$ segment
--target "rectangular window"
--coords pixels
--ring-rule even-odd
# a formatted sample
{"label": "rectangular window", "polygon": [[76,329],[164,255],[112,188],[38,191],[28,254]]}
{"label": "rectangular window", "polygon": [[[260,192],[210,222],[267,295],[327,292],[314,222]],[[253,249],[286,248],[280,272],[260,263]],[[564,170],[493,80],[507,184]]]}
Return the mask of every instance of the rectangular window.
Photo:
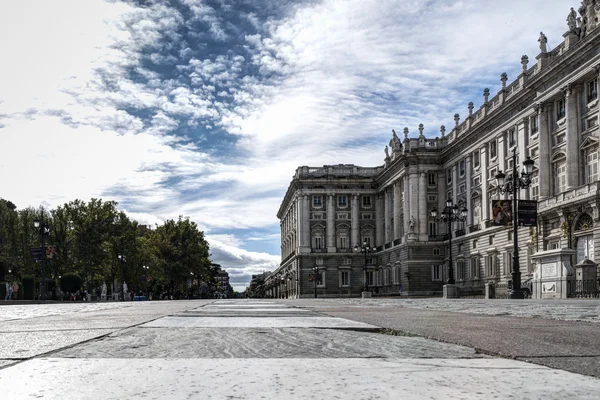
{"label": "rectangular window", "polygon": [[348,238],[344,236],[341,236],[339,239],[339,248],[342,249],[347,249],[348,247]]}
{"label": "rectangular window", "polygon": [[349,285],[349,272],[347,271],[341,271],[340,274],[340,286],[344,287],[348,287]]}
{"label": "rectangular window", "polygon": [[428,201],[431,202],[436,202],[437,200],[437,195],[428,195]]}
{"label": "rectangular window", "polygon": [[459,163],[459,173],[460,177],[464,177],[465,175],[466,169],[465,165],[465,160],[461,160]]}
{"label": "rectangular window", "polygon": [[339,195],[341,196],[338,196],[338,206],[343,208],[347,207],[347,196],[343,195]]}
{"label": "rectangular window", "polygon": [[566,113],[565,104],[565,99],[561,99],[556,102],[556,110],[557,120],[559,120],[565,117]]}
{"label": "rectangular window", "polygon": [[495,167],[489,170],[489,178],[487,179],[495,179],[495,177],[498,172],[498,168],[496,167]]}
{"label": "rectangular window", "polygon": [[432,265],[432,281],[442,281],[442,265]]}
{"label": "rectangular window", "polygon": [[393,270],[393,280],[394,284],[399,284],[399,279],[400,267],[394,267]]}
{"label": "rectangular window", "polygon": [[473,186],[479,186],[481,183],[481,176],[477,175],[479,176],[474,177],[473,180]]}
{"label": "rectangular window", "polygon": [[371,196],[362,196],[362,201],[363,207],[370,208],[372,203],[371,202]]}
{"label": "rectangular window", "polygon": [[598,121],[597,116],[594,116],[586,121],[586,129],[590,129],[598,125]]}
{"label": "rectangular window", "polygon": [[367,258],[367,263],[368,265],[372,265],[375,264],[375,259],[373,258]]}
{"label": "rectangular window", "polygon": [[458,193],[461,194],[466,192],[466,184],[461,184],[459,187]]}
{"label": "rectangular window", "polygon": [[555,195],[557,195],[565,191],[566,189],[566,163],[561,163],[556,166],[555,173]]}
{"label": "rectangular window", "polygon": [[538,133],[539,128],[538,127],[538,120],[537,116],[534,116],[530,118],[530,135],[534,135]]}
{"label": "rectangular window", "polygon": [[366,243],[366,246],[369,247],[371,246],[371,237],[369,236],[365,237],[363,237],[363,244]]}
{"label": "rectangular window", "polygon": [[598,83],[597,78],[587,83],[587,99],[588,103],[598,98]]}
{"label": "rectangular window", "polygon": [[313,196],[313,207],[317,208],[321,208],[322,206],[322,196]]}
{"label": "rectangular window", "polygon": [[434,248],[433,251],[433,255],[438,255],[439,257],[440,253],[440,249],[438,248]]}
{"label": "rectangular window", "polygon": [[496,141],[492,141],[491,143],[490,141],[490,158],[495,158],[497,155],[497,146]]}
{"label": "rectangular window", "polygon": [[372,214],[370,213],[363,213],[362,215],[362,219],[372,219]]}
{"label": "rectangular window", "polygon": [[537,200],[539,197],[539,178],[536,172],[532,177],[531,179],[530,194],[532,200]]}
{"label": "rectangular window", "polygon": [[475,257],[470,259],[470,278],[471,278],[475,279],[479,277],[479,259]]}
{"label": "rectangular window", "polygon": [[327,273],[324,271],[319,271],[318,275],[317,276],[317,287],[325,287],[326,278],[325,274]]}
{"label": "rectangular window", "polygon": [[322,238],[320,237],[315,237],[314,240],[314,248],[317,249],[322,249]]}
{"label": "rectangular window", "polygon": [[477,150],[473,152],[473,165],[475,168],[479,167],[480,163],[480,155],[479,150]]}
{"label": "rectangular window", "polygon": [[366,278],[367,276],[367,284],[368,286],[372,286],[374,283],[374,272],[372,271],[367,271]]}
{"label": "rectangular window", "polygon": [[477,241],[478,243],[477,239],[474,239],[472,245],[473,249],[476,249],[477,247]]}
{"label": "rectangular window", "polygon": [[348,257],[346,257],[342,259],[342,265],[351,265],[352,261],[352,259]]}
{"label": "rectangular window", "polygon": [[437,186],[436,185],[436,174],[432,173],[428,173],[428,186],[433,187]]}
{"label": "rectangular window", "polygon": [[317,266],[318,265],[323,265],[324,261],[323,258],[319,258],[321,257],[317,258],[315,262]]}
{"label": "rectangular window", "polygon": [[489,238],[489,245],[493,245],[494,241],[494,235],[490,235]]}
{"label": "rectangular window", "polygon": [[512,128],[508,130],[508,135],[507,133],[508,139],[508,143],[510,149],[516,145],[516,129],[514,128]]}
{"label": "rectangular window", "polygon": [[452,169],[448,169],[446,172],[447,179],[447,183],[449,184],[452,183]]}
{"label": "rectangular window", "polygon": [[497,276],[496,275],[496,265],[495,260],[496,262],[496,256],[492,255],[490,255],[485,258],[485,273],[487,277]]}
{"label": "rectangular window", "polygon": [[587,154],[587,182],[590,183],[596,182],[598,179],[598,153],[599,152],[595,151]]}
{"label": "rectangular window", "polygon": [[437,235],[437,223],[435,222],[429,222],[429,236],[432,237],[436,237]]}

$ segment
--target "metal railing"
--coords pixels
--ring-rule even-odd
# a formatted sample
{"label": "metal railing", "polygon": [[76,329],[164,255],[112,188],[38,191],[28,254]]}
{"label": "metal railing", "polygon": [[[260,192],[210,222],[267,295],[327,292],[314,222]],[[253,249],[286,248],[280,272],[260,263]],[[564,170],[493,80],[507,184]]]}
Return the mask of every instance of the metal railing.
{"label": "metal railing", "polygon": [[589,280],[579,280],[575,281],[574,290],[570,293],[569,297],[576,298],[600,298],[600,280],[591,279]]}

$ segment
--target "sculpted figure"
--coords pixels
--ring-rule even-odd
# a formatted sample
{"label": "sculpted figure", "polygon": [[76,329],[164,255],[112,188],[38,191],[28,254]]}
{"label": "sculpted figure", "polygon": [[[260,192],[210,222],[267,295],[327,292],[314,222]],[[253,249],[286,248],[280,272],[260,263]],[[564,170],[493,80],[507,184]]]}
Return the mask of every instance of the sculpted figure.
{"label": "sculpted figure", "polygon": [[395,131],[396,130],[392,130],[393,134],[393,138],[390,140],[389,145],[391,148],[393,152],[400,151],[402,146],[400,141]]}
{"label": "sculpted figure", "polygon": [[389,152],[388,147],[386,144],[385,148],[384,152],[385,150],[386,159],[390,158],[389,157]]}
{"label": "sculpted figure", "polygon": [[544,53],[548,52],[547,51],[547,38],[543,32],[540,32],[540,36],[538,40],[541,52]]}
{"label": "sculpted figure", "polygon": [[571,7],[569,14],[567,18],[568,27],[570,31],[575,32],[577,27],[577,14],[573,7]]}

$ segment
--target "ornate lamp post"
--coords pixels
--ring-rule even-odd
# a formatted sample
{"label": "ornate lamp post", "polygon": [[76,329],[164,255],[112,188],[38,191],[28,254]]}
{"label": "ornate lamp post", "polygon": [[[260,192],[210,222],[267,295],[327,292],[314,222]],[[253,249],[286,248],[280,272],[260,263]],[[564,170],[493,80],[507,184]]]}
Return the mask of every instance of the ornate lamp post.
{"label": "ornate lamp post", "polygon": [[40,290],[40,300],[45,302],[46,298],[46,275],[45,270],[46,258],[45,237],[50,235],[50,227],[48,223],[44,222],[44,211],[42,208],[41,216],[41,220],[35,219],[33,222],[35,228],[38,229],[41,240],[42,258]]}
{"label": "ornate lamp post", "polygon": [[364,253],[364,285],[363,292],[367,292],[368,290],[367,264],[368,258],[368,254],[373,253],[377,251],[375,247],[370,247],[366,241],[364,241],[362,246],[358,248],[358,245],[355,245],[353,249],[355,253],[359,253],[360,252]]}
{"label": "ornate lamp post", "polygon": [[468,210],[465,206],[459,211],[459,207],[455,203],[453,206],[453,198],[446,199],[446,207],[441,211],[438,217],[438,210],[434,207],[430,212],[431,216],[435,221],[447,223],[449,246],[449,260],[448,275],[449,273],[447,284],[455,284],[453,265],[452,252],[452,222],[461,222],[466,220]]}
{"label": "ornate lamp post", "polygon": [[119,254],[118,257],[120,261],[120,267],[121,285],[120,283],[121,287],[120,293],[121,292],[120,300],[123,301],[125,300],[124,295],[125,297],[124,288],[124,282],[125,284],[124,277],[124,263],[126,262],[126,258],[125,255]]}
{"label": "ornate lamp post", "polygon": [[512,288],[509,293],[509,298],[514,299],[524,299],[524,294],[521,288],[521,277],[518,252],[518,213],[518,199],[520,190],[528,188],[531,184],[531,177],[533,170],[534,161],[527,157],[523,164],[523,168],[521,172],[521,176],[518,175],[517,168],[517,161],[516,148],[513,151],[513,169],[510,181],[505,182],[506,175],[500,170],[496,176],[498,187],[501,193],[512,193],[513,197],[512,217],[513,223],[513,261],[511,270],[512,280]]}
{"label": "ornate lamp post", "polygon": [[148,287],[147,283],[148,283],[147,277],[147,273],[149,269],[149,266],[145,265],[142,266],[142,267],[144,271],[145,292],[146,298],[148,298]]}
{"label": "ornate lamp post", "polygon": [[314,285],[314,298],[317,298],[317,283],[319,279],[319,270],[318,265],[315,264],[312,270],[313,270],[312,281],[313,279]]}

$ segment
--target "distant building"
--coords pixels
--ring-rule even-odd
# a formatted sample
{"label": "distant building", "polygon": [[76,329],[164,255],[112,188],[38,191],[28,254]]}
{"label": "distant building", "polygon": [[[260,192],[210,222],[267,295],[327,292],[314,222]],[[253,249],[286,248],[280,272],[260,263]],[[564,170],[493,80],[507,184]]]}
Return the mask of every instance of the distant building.
{"label": "distant building", "polygon": [[[588,19],[587,28],[576,27],[564,34],[564,41],[549,52],[543,47],[531,67],[526,56],[521,57],[522,71],[511,83],[505,73],[500,76],[501,90],[491,97],[488,89],[483,89],[483,103],[477,108],[469,102],[467,116],[461,120],[457,113],[449,133],[443,125],[435,138],[426,137],[424,125],[418,125],[418,137],[411,137],[406,127],[401,138],[394,133],[385,151],[384,165],[366,168],[350,164],[297,168],[277,214],[281,228],[281,264],[265,281],[266,295],[276,297],[312,297],[314,293],[314,268],[320,273],[316,283],[318,296],[359,296],[365,284],[374,294],[415,295],[441,295],[443,286],[448,279],[448,235],[452,235],[453,268],[457,286],[463,294],[482,295],[486,282],[505,289],[511,279],[513,235],[518,234],[521,280],[532,283],[533,296],[541,298],[573,296],[598,289],[596,255],[595,239],[600,233],[598,226],[600,199],[598,164],[600,133],[598,126],[598,77],[600,73],[600,31],[584,7],[581,16]],[[529,156],[535,163],[530,187],[520,192],[520,199],[537,201],[537,227],[520,227],[515,233],[512,226],[493,226],[492,203],[513,197],[500,192],[495,177],[500,170],[510,179],[513,168],[513,151],[517,154],[518,167]],[[431,209],[444,210],[447,199],[468,211],[464,223],[453,223],[449,233],[446,223],[437,222],[430,217]],[[365,243],[376,251],[366,254],[353,251]]]}

